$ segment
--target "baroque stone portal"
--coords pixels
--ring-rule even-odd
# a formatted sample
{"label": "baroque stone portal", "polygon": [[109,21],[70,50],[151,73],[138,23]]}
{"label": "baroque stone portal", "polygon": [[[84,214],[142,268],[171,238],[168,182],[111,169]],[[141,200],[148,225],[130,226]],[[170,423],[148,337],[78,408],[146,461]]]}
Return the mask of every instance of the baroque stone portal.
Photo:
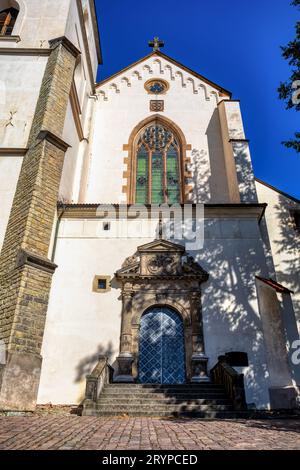
{"label": "baroque stone portal", "polygon": [[181,317],[184,325],[186,382],[199,382],[208,380],[207,371],[207,363],[208,359],[205,354],[202,319],[201,294],[201,284],[207,281],[209,276],[193,258],[187,255],[183,246],[163,240],[156,240],[145,245],[138,247],[136,254],[126,259],[121,269],[116,272],[116,279],[122,284],[122,314],[120,344],[120,351],[118,359],[118,369],[115,382],[133,382],[137,380],[139,373],[139,334],[142,314],[151,307],[158,306],[165,306],[174,309]]}

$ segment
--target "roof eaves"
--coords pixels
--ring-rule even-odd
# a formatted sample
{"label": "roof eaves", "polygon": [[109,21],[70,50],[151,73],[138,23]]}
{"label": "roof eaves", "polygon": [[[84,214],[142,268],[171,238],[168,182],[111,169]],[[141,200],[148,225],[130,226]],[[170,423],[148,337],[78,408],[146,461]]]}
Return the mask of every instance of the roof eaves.
{"label": "roof eaves", "polygon": [[151,57],[154,56],[162,57],[163,58],[183,69],[188,73],[203,81],[214,88],[218,89],[222,93],[229,96],[231,98],[233,93],[229,91],[212,81],[200,74],[182,64],[176,60],[165,54],[160,51],[154,51],[149,54],[143,57],[137,61],[131,64],[112,75],[101,81],[96,84],[96,88],[100,87],[112,79],[125,72],[131,68],[137,65]]}
{"label": "roof eaves", "polygon": [[90,0],[90,6],[92,14],[92,22],[95,39],[97,54],[98,62],[99,64],[103,64],[103,58],[102,51],[100,34],[99,29],[99,22],[97,12],[96,0]]}
{"label": "roof eaves", "polygon": [[271,189],[287,198],[291,199],[292,200],[298,204],[300,204],[300,200],[293,196],[269,184],[264,181],[259,179],[260,178],[255,177],[255,180],[259,183]]}
{"label": "roof eaves", "polygon": [[281,293],[285,293],[294,294],[294,292],[286,287],[280,284],[276,281],[270,278],[271,279],[267,279],[259,276],[256,276],[256,278],[270,287],[272,287],[276,292]]}

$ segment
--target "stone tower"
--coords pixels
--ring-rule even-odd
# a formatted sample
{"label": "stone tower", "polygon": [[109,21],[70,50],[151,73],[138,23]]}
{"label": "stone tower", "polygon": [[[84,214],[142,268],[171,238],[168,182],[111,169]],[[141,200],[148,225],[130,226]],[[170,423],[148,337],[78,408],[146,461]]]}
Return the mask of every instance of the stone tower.
{"label": "stone tower", "polygon": [[[0,170],[1,204],[0,249],[0,340],[5,352],[0,369],[0,409],[31,410],[35,407],[42,361],[41,348],[52,275],[57,266],[51,261],[52,235],[55,230],[56,208],[59,195],[72,198],[68,182],[62,183],[63,166],[68,166],[68,181],[76,177],[77,158],[85,159],[85,145],[89,120],[89,109],[94,90],[97,69],[101,56],[94,0],[55,0],[39,2],[32,0],[0,0],[0,13],[3,17],[0,39]],[[72,147],[65,159],[66,150]]]}

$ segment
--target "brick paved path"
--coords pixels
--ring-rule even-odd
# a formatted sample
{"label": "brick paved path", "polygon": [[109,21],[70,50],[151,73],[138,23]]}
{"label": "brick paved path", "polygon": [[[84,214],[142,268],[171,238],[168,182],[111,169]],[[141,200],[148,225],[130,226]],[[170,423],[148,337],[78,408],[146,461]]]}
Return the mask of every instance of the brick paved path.
{"label": "brick paved path", "polygon": [[80,449],[84,450],[91,449],[121,450],[135,449],[173,450],[231,449],[300,449],[300,420],[258,420],[248,421],[244,420],[234,421],[214,420],[210,421],[170,419],[140,418],[102,418],[67,416],[26,417],[4,417],[0,418],[0,450],[16,449]]}

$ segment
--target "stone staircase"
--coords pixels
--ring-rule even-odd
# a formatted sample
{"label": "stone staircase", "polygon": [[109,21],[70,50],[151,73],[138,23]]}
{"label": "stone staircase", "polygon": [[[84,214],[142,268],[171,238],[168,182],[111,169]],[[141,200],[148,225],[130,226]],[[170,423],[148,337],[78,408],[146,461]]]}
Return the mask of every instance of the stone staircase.
{"label": "stone staircase", "polygon": [[247,411],[238,411],[234,410],[233,402],[228,398],[223,387],[212,383],[203,383],[199,384],[169,385],[121,384],[106,384],[103,389],[96,403],[91,406],[85,406],[85,415],[102,416],[128,416],[181,417],[218,418],[234,418],[246,416]]}

